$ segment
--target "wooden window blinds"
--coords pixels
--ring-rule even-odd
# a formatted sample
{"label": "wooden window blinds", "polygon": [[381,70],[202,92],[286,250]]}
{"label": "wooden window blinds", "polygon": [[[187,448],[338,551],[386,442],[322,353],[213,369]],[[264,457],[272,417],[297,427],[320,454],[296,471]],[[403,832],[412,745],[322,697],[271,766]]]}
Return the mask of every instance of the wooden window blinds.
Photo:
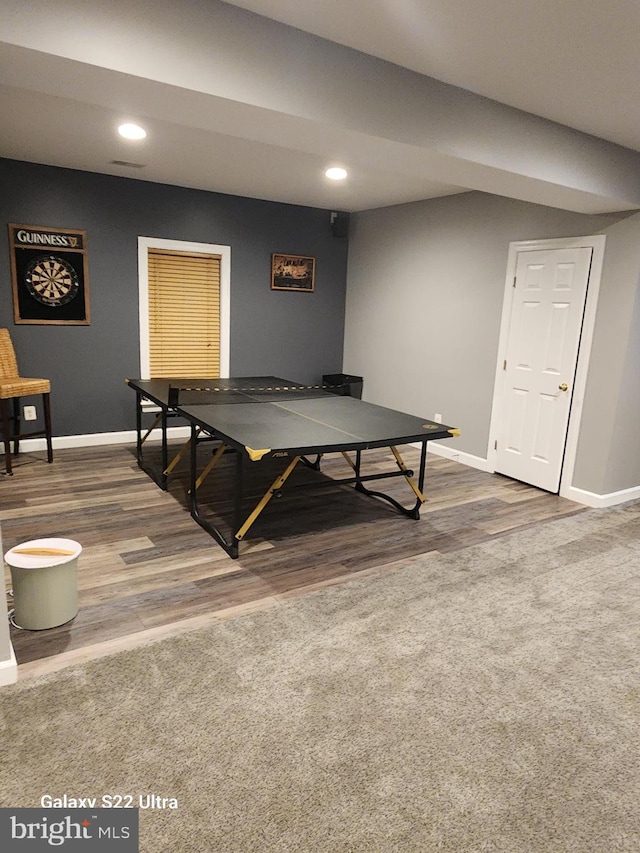
{"label": "wooden window blinds", "polygon": [[148,264],[150,377],[218,377],[220,373],[220,256],[155,249],[148,249]]}

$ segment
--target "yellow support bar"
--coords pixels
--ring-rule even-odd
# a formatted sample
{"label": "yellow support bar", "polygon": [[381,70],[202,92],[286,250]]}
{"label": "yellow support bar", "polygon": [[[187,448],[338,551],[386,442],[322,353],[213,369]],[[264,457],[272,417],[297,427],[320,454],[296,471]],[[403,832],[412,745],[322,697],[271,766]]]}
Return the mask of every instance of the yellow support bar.
{"label": "yellow support bar", "polygon": [[251,526],[274,495],[284,484],[300,460],[302,456],[295,456],[292,460],[284,472],[278,476],[240,528],[235,535],[236,540],[242,540]]}
{"label": "yellow support bar", "polygon": [[355,464],[349,456],[346,451],[341,451],[343,456],[355,473],[356,469],[356,465]]}
{"label": "yellow support bar", "polygon": [[160,421],[162,417],[162,413],[156,414],[156,416],[152,424],[147,431],[144,436],[141,440],[141,444],[144,443],[151,433],[156,427]]}
{"label": "yellow support bar", "polygon": [[421,492],[416,483],[408,473],[408,470],[400,454],[395,446],[391,446],[390,448],[393,453],[399,468],[404,474],[405,478],[419,500],[423,503],[427,500]]}
{"label": "yellow support bar", "polygon": [[[191,442],[191,437],[187,441],[176,454],[163,473],[166,475],[172,471],[183,456],[190,446]],[[196,440],[200,432],[199,427],[196,431]]]}
{"label": "yellow support bar", "polygon": [[215,452],[209,462],[205,467],[196,481],[195,486],[196,490],[200,487],[206,478],[223,454],[227,445],[221,444]]}
{"label": "yellow support bar", "polygon": [[453,437],[457,437],[461,435],[461,430],[458,428],[453,428],[448,430],[448,431]]}

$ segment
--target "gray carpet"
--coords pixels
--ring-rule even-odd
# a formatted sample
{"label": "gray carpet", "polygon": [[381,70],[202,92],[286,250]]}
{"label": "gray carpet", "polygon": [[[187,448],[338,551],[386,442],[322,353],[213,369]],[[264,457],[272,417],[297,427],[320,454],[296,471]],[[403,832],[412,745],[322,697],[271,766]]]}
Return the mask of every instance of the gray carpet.
{"label": "gray carpet", "polygon": [[177,798],[179,809],[140,811],[142,852],[269,851],[469,851],[610,853],[640,850],[640,661],[640,502],[608,510],[589,511],[445,556],[425,555],[371,576],[269,610],[0,690],[2,737],[0,805],[38,806],[42,795],[156,794]]}

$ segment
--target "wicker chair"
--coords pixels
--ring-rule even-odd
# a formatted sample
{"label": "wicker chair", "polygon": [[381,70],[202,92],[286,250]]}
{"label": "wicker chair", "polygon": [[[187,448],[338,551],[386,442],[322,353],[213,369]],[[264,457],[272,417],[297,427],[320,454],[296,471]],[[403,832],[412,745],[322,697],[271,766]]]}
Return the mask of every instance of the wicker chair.
{"label": "wicker chair", "polygon": [[[0,433],[3,437],[6,474],[12,475],[10,442],[14,441],[14,454],[18,455],[20,439],[29,437],[46,436],[48,463],[53,461],[51,433],[50,398],[50,383],[49,379],[33,378],[24,378],[19,375],[16,357],[8,329],[0,328]],[[26,433],[21,432],[20,396],[42,394],[45,429]],[[9,401],[13,401],[13,414],[11,414]]]}

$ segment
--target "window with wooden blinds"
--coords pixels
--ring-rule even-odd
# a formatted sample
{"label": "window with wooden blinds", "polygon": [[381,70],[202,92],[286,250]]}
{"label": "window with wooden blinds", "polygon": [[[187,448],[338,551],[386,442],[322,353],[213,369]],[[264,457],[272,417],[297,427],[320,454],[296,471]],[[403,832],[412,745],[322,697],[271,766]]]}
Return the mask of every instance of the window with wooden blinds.
{"label": "window with wooden blinds", "polygon": [[179,377],[218,377],[220,373],[221,329],[221,300],[220,295],[221,259],[219,255],[213,255],[149,248],[148,253],[148,293],[150,378],[166,376]]}

